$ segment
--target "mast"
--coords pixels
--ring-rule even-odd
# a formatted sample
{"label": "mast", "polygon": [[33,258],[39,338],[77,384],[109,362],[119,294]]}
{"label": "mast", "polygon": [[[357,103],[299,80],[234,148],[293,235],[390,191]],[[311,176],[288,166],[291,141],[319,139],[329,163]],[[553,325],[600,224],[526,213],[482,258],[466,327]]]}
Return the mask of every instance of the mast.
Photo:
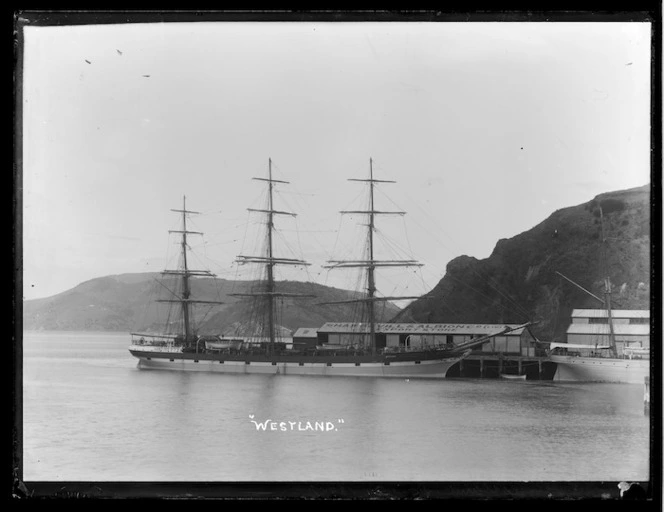
{"label": "mast", "polygon": [[607,315],[609,330],[609,342],[611,351],[613,356],[617,358],[617,353],[612,315],[611,298],[611,284],[608,270],[608,266],[606,245],[607,239],[604,231],[603,212],[600,204],[599,206],[601,231],[602,239],[602,262],[606,276],[604,281],[605,289],[605,303],[607,310]]}
{"label": "mast", "polygon": [[601,238],[601,265],[607,274],[604,278],[604,293],[605,299],[603,300],[559,272],[556,273],[580,289],[600,302],[606,307],[607,315],[607,319],[609,330],[609,344],[611,352],[614,357],[618,357],[615,339],[615,334],[612,316],[611,295],[611,289],[612,287],[608,271],[606,244],[607,240],[605,236],[603,218],[603,212],[601,206],[599,206],[600,216]]}
{"label": "mast", "polygon": [[198,300],[191,299],[191,289],[189,279],[192,276],[202,276],[215,277],[215,275],[206,270],[192,270],[188,268],[187,251],[187,235],[201,235],[203,233],[187,230],[187,214],[199,214],[199,212],[186,210],[186,196],[183,196],[183,205],[182,209],[172,209],[171,211],[182,214],[182,230],[170,230],[169,233],[177,233],[181,234],[181,242],[180,242],[182,262],[182,270],[166,270],[162,271],[162,275],[176,275],[181,277],[182,287],[181,296],[172,291],[175,298],[171,299],[160,299],[156,302],[180,303],[183,322],[183,333],[185,343],[189,343],[194,337],[195,333],[192,327],[190,305],[195,303],[216,304],[224,304],[220,301]]}
{"label": "mast", "polygon": [[[375,215],[374,210],[374,192],[373,169],[372,158],[369,159],[370,167],[370,207],[368,231],[369,247],[369,261],[371,262],[367,269],[368,275],[368,287],[367,294],[369,299],[373,299],[375,295],[375,267],[373,264],[374,257],[373,236],[375,223],[374,219]],[[375,335],[375,314],[374,301],[370,300],[367,304],[370,327],[370,339],[372,354],[376,348]]]}
{"label": "mast", "polygon": [[184,273],[182,276],[183,283],[182,304],[185,340],[189,339],[190,332],[189,315],[189,306],[187,301],[190,297],[190,293],[189,276],[187,272],[188,268],[187,263],[187,238],[186,215],[187,212],[186,207],[186,196],[183,196],[182,220],[183,224],[182,239],[181,243],[183,262]]}
{"label": "mast", "polygon": [[265,290],[252,293],[233,293],[232,296],[253,297],[265,297],[267,302],[268,328],[268,336],[269,340],[268,351],[272,353],[276,339],[276,330],[275,297],[306,297],[311,295],[292,293],[284,293],[276,291],[274,272],[275,265],[310,265],[303,260],[290,258],[276,257],[274,253],[273,235],[275,228],[274,215],[296,216],[295,213],[274,209],[273,191],[275,183],[288,184],[289,182],[272,178],[272,160],[268,158],[268,178],[261,178],[255,177],[251,179],[267,182],[268,190],[267,209],[248,209],[248,211],[267,214],[267,247],[265,256],[254,256],[238,255],[236,262],[242,264],[254,263],[265,265],[266,269],[266,281]]}
{"label": "mast", "polygon": [[273,236],[274,222],[273,199],[272,161],[269,157],[268,164],[268,175],[269,179],[268,184],[268,222],[267,226],[268,246],[267,278],[268,318],[268,324],[270,347],[272,347],[275,340],[274,325],[274,298],[272,294],[274,291],[274,272],[273,249]]}
{"label": "mast", "polygon": [[375,271],[377,267],[390,267],[423,266],[414,260],[375,260],[374,254],[375,215],[405,215],[403,211],[380,211],[375,209],[374,194],[375,183],[397,183],[394,181],[374,179],[373,174],[373,159],[369,158],[369,179],[348,179],[348,181],[364,182],[369,184],[369,210],[340,211],[341,214],[365,214],[369,216],[368,229],[368,245],[367,250],[368,260],[332,260],[327,262],[332,264],[323,268],[343,268],[362,267],[367,269],[367,293],[365,298],[321,303],[325,304],[337,304],[357,302],[363,302],[367,304],[370,341],[370,346],[372,353],[376,353],[376,335],[375,302],[382,301],[419,298],[417,296],[401,297],[376,297]]}

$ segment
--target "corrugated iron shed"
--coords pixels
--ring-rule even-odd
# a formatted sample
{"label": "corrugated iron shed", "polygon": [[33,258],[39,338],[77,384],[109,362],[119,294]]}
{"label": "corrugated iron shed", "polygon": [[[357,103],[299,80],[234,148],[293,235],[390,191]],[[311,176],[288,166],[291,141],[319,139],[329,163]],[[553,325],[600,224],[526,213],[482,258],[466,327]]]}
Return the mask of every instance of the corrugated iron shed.
{"label": "corrugated iron shed", "polygon": [[[632,318],[650,318],[650,310],[612,310],[611,314],[613,318],[617,319]],[[572,318],[608,318],[608,312],[604,309],[574,309],[572,312]]]}
{"label": "corrugated iron shed", "polygon": [[297,329],[295,333],[293,335],[294,338],[316,338],[317,336],[318,328],[315,328],[303,327],[298,329]]}
{"label": "corrugated iron shed", "polygon": [[[603,335],[609,335],[610,332],[608,324],[571,324],[567,330],[567,334]],[[614,324],[614,333],[617,335],[630,335],[649,336],[650,333],[649,324]]]}

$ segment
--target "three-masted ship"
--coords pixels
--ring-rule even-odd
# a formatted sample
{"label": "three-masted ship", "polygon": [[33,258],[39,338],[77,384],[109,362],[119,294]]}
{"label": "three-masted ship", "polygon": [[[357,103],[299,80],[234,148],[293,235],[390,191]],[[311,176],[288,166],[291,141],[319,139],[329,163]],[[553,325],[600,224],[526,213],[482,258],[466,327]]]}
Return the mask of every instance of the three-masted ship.
{"label": "three-masted ship", "polygon": [[358,214],[368,218],[366,255],[362,259],[329,261],[328,269],[360,268],[366,272],[366,290],[357,298],[320,304],[358,303],[364,306],[366,321],[354,323],[356,335],[348,344],[332,345],[321,340],[314,346],[300,348],[280,339],[276,308],[277,299],[309,296],[277,290],[274,268],[279,265],[303,266],[310,265],[305,260],[277,256],[274,245],[275,217],[295,213],[275,209],[273,202],[273,187],[287,182],[272,178],[272,163],[270,158],[267,178],[253,178],[268,184],[267,208],[250,210],[266,215],[267,234],[264,255],[238,255],[237,263],[257,265],[264,267],[264,285],[250,292],[233,294],[261,306],[265,314],[253,315],[254,329],[234,338],[199,336],[191,327],[189,308],[197,302],[192,299],[188,279],[193,276],[209,275],[202,271],[187,269],[187,236],[193,233],[186,230],[186,215],[194,213],[186,210],[177,210],[183,214],[182,251],[183,269],[167,273],[179,276],[182,282],[181,293],[168,300],[180,303],[183,320],[181,334],[151,335],[134,332],[129,350],[133,356],[139,359],[138,368],[229,373],[253,373],[295,375],[426,378],[445,378],[448,369],[470,353],[472,348],[487,342],[491,338],[522,327],[506,327],[498,332],[457,345],[381,347],[377,343],[376,303],[381,302],[418,298],[377,296],[375,269],[386,267],[403,267],[420,265],[414,260],[378,260],[374,254],[374,235],[376,218],[381,215],[401,215],[405,213],[376,210],[374,203],[374,187],[379,183],[395,183],[374,178],[372,159],[369,166],[369,178],[349,180],[367,183],[369,190],[369,207],[365,210],[342,211],[341,214]]}

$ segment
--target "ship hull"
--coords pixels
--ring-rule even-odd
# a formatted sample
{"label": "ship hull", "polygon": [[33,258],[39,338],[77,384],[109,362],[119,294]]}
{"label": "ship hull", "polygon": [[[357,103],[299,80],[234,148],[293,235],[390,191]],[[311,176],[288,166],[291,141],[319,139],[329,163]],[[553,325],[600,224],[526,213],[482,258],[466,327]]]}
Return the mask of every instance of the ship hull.
{"label": "ship hull", "polygon": [[644,384],[645,379],[650,373],[650,360],[644,360],[600,358],[572,356],[550,356],[551,361],[557,363],[557,368],[553,381],[592,382],[603,382]]}
{"label": "ship hull", "polygon": [[207,372],[233,374],[268,374],[291,375],[413,378],[445,378],[447,371],[465,356],[424,359],[409,358],[410,360],[400,361],[395,358],[371,358],[367,356],[355,358],[339,356],[313,356],[305,357],[287,356],[263,357],[251,356],[230,358],[207,354],[190,354],[136,350],[130,349],[131,354],[138,359],[138,368],[160,370]]}

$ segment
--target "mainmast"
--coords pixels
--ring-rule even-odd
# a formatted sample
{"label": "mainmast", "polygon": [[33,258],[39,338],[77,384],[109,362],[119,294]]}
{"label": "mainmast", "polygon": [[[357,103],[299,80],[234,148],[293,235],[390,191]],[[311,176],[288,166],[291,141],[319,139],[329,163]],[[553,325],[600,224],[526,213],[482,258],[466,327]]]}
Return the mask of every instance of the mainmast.
{"label": "mainmast", "polygon": [[248,297],[265,297],[267,302],[268,326],[269,350],[272,352],[276,338],[275,329],[276,325],[275,304],[275,297],[305,297],[310,295],[291,293],[277,292],[275,286],[274,269],[275,265],[310,265],[303,260],[290,258],[276,257],[274,251],[273,235],[275,228],[274,215],[296,216],[295,213],[274,209],[273,190],[276,183],[288,184],[289,182],[272,178],[272,162],[270,157],[268,163],[268,178],[251,178],[259,181],[268,182],[268,192],[267,209],[248,209],[248,211],[267,214],[267,247],[265,256],[254,256],[238,255],[236,262],[240,264],[252,263],[266,265],[266,283],[264,291],[249,293],[235,293],[230,295]]}
{"label": "mainmast", "polygon": [[199,214],[199,212],[186,210],[186,196],[183,196],[183,208],[170,210],[182,214],[182,230],[170,230],[169,233],[177,233],[181,234],[181,243],[180,241],[182,264],[182,269],[176,270],[166,270],[162,271],[162,275],[176,275],[181,277],[182,287],[181,296],[172,291],[175,298],[171,299],[160,299],[156,302],[180,303],[183,322],[183,333],[185,343],[189,343],[193,339],[196,334],[192,328],[190,305],[194,303],[219,304],[223,304],[223,302],[206,300],[195,300],[191,299],[191,291],[189,279],[192,276],[200,276],[215,277],[215,275],[206,270],[192,270],[188,268],[187,253],[187,235],[201,235],[204,233],[187,230],[187,214]]}
{"label": "mainmast", "polygon": [[394,181],[375,179],[373,175],[373,161],[370,157],[369,164],[369,179],[349,179],[347,181],[364,182],[369,184],[369,210],[340,211],[341,214],[365,214],[369,216],[368,229],[368,242],[367,253],[368,259],[362,260],[332,260],[327,262],[331,264],[323,268],[348,268],[359,267],[366,268],[367,274],[367,296],[363,298],[323,303],[324,304],[335,304],[361,302],[367,303],[368,320],[370,332],[370,344],[372,353],[376,351],[375,312],[375,302],[382,301],[408,299],[415,299],[419,296],[399,297],[376,297],[375,271],[377,267],[392,267],[423,266],[414,260],[374,260],[374,242],[375,220],[376,215],[406,215],[401,211],[380,211],[375,209],[374,196],[374,188],[376,183],[397,183]]}

